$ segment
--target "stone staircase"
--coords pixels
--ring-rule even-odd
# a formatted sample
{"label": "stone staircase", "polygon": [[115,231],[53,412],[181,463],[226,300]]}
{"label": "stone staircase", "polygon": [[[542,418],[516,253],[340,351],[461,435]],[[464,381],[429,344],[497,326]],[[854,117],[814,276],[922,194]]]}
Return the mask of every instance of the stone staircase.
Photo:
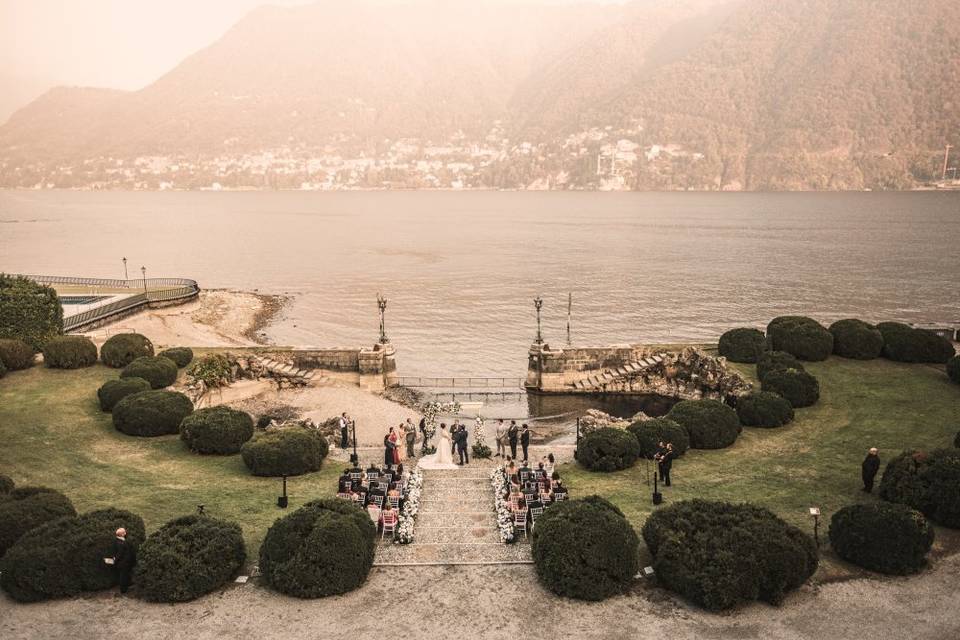
{"label": "stone staircase", "polygon": [[530,563],[530,547],[526,540],[510,545],[501,543],[497,527],[493,493],[489,478],[490,466],[472,464],[456,470],[423,470],[424,480],[419,511],[414,528],[414,541],[407,545],[395,544],[388,538],[379,544],[374,566],[517,564]]}
{"label": "stone staircase", "polygon": [[571,385],[575,391],[593,391],[624,378],[633,376],[655,367],[663,362],[663,355],[656,354],[636,361],[630,362],[614,369],[606,369],[599,373],[575,382]]}
{"label": "stone staircase", "polygon": [[280,362],[264,356],[255,356],[252,360],[260,365],[266,370],[277,376],[288,379],[292,382],[307,385],[313,383],[322,377],[322,371],[314,369],[300,369],[290,364]]}

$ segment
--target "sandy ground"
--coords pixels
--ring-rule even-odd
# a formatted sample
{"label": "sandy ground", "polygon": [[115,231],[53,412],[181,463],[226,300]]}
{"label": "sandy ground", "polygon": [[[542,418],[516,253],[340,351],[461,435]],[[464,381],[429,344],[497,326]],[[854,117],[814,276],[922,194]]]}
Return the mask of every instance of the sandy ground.
{"label": "sandy ground", "polygon": [[144,311],[91,331],[87,334],[100,344],[116,332],[135,331],[148,336],[158,348],[173,346],[207,347],[228,346],[252,346],[259,343],[252,338],[263,323],[268,322],[270,312],[280,310],[275,299],[248,292],[212,290],[201,292],[198,300],[186,304]]}
{"label": "sandy ground", "polygon": [[903,579],[857,580],[803,588],[779,608],[756,603],[726,615],[714,615],[690,607],[661,590],[642,584],[629,594],[598,603],[586,603],[558,598],[541,589],[530,566],[402,567],[374,568],[366,585],[348,595],[318,600],[295,600],[253,584],[238,585],[188,604],[156,605],[108,593],[36,605],[17,605],[3,596],[0,600],[0,637],[10,640],[25,638],[196,638],[257,638],[265,640],[296,638],[339,638],[383,640],[384,636],[402,638],[583,638],[587,639],[656,638],[682,639],[751,638],[766,640],[809,639],[855,640],[906,637],[916,640],[954,640],[960,636],[960,557],[948,558],[923,575]]}

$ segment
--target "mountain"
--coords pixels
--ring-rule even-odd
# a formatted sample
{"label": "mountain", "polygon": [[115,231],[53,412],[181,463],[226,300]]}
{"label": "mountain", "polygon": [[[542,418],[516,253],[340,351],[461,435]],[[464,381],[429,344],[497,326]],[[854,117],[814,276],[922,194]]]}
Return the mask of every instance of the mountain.
{"label": "mountain", "polygon": [[624,5],[543,5],[446,1],[420,3],[326,0],[310,6],[257,8],[215,42],[140,91],[124,92],[85,88],[56,88],[14,114],[0,129],[0,186],[202,187],[420,187],[707,189],[824,189],[909,188],[938,176],[944,144],[960,145],[960,3],[944,0],[893,3],[882,0],[674,0],[640,0]]}

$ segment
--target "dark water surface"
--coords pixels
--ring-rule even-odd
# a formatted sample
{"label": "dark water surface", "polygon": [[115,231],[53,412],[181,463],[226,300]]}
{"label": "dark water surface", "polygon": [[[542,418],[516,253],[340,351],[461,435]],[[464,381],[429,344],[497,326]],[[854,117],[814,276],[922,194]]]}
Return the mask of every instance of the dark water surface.
{"label": "dark water surface", "polygon": [[573,344],[715,340],[724,329],[737,325],[761,325],[780,313],[806,313],[825,321],[854,316],[870,320],[960,322],[956,282],[960,264],[960,192],[781,194],[688,193],[356,192],[352,193],[58,192],[0,191],[0,271],[122,278],[121,256],[147,268],[148,277],[179,276],[195,278],[205,287],[232,287],[297,295],[285,317],[269,331],[275,343],[301,346],[353,346],[373,343],[377,336],[377,291],[388,297],[387,332],[396,346],[402,375],[523,375],[536,324],[531,298],[542,294],[545,340],[554,345],[565,343],[567,293],[573,293]]}

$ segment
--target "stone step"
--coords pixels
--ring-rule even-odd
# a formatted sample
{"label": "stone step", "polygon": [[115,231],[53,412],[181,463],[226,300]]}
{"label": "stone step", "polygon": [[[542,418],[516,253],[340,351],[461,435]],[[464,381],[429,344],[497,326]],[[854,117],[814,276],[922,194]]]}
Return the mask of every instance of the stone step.
{"label": "stone step", "polygon": [[467,480],[463,479],[445,478],[431,478],[424,480],[423,491],[432,490],[458,490],[462,491],[486,489],[490,491],[490,480],[487,478],[476,478]]}
{"label": "stone step", "polygon": [[470,501],[459,502],[453,501],[429,501],[425,499],[421,501],[421,506],[418,518],[429,513],[465,513],[472,514],[481,512],[485,512],[492,519],[495,508],[492,496],[487,500],[482,502]]}
{"label": "stone step", "polygon": [[415,539],[415,544],[440,543],[469,542],[476,543],[501,543],[499,531],[495,526],[479,526],[467,529],[459,528],[432,528],[416,526]]}
{"label": "stone step", "polygon": [[489,509],[470,511],[426,511],[422,510],[417,516],[414,532],[414,537],[418,527],[458,527],[466,529],[480,525],[488,526],[495,522],[495,514],[493,509]]}
{"label": "stone step", "polygon": [[514,562],[530,563],[531,559],[529,544],[522,543],[507,545],[498,542],[482,543],[423,543],[415,542],[409,545],[389,544],[379,545],[374,565],[409,564],[490,564]]}

